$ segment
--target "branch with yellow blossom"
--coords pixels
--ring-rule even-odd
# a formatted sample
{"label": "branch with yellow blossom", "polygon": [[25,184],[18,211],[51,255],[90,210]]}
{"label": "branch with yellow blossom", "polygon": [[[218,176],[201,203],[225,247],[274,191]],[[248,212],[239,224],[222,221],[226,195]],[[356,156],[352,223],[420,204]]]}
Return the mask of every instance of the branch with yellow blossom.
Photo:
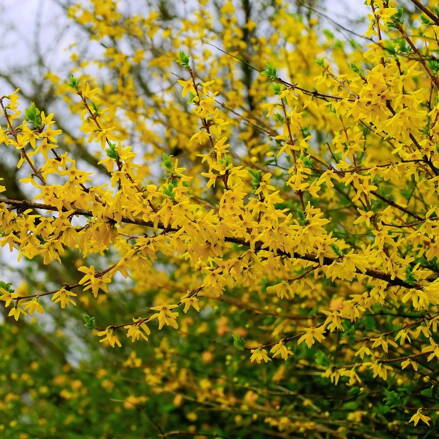
{"label": "branch with yellow blossom", "polygon": [[[11,134],[15,141],[18,146],[19,143],[17,132],[13,126],[7,111],[7,107],[4,105],[3,100],[8,97],[4,96],[0,96],[0,104],[9,129],[9,133]],[[22,160],[26,160],[32,170],[34,175],[38,178],[43,185],[46,185],[46,181],[40,170],[37,169],[23,147],[20,151],[21,156]]]}
{"label": "branch with yellow blossom", "polygon": [[[313,262],[323,265],[331,265],[332,263],[340,261],[340,257],[335,258],[326,256],[319,257],[311,254],[301,254],[297,252],[289,252],[279,249],[272,249],[268,247],[262,242],[258,241],[252,246],[255,252],[264,251],[272,252],[279,256]],[[375,269],[367,269],[363,271],[357,268],[355,272],[360,275],[364,275],[387,282],[390,286],[401,286],[408,289],[418,289],[421,287],[417,284],[411,284],[400,278],[380,271]],[[18,207],[24,207],[55,211],[59,211],[57,207],[47,204],[21,200],[16,200],[4,198],[0,198],[0,202]],[[150,221],[123,217],[119,220],[123,223],[132,224],[154,228],[157,228],[172,232],[181,230],[181,227],[172,227]],[[225,242],[241,245],[247,247],[251,247],[251,243],[242,238],[227,236],[223,238]],[[72,215],[77,215],[93,217],[93,212],[83,209],[71,209]],[[110,221],[115,221],[111,218],[106,218]]]}

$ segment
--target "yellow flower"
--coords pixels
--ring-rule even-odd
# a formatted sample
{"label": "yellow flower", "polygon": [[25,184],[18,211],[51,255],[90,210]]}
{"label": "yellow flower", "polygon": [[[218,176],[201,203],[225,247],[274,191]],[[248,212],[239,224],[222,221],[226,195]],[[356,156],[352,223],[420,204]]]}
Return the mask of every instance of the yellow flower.
{"label": "yellow flower", "polygon": [[150,330],[146,324],[147,323],[139,323],[142,322],[142,321],[141,319],[138,323],[130,325],[126,327],[127,331],[127,337],[131,339],[132,342],[142,339],[146,341],[148,340],[148,335],[150,334]]}
{"label": "yellow flower", "polygon": [[195,92],[192,81],[191,79],[187,80],[180,80],[176,81],[183,87],[182,94],[182,95],[184,98],[187,94],[192,92],[193,93]]}
{"label": "yellow flower", "polygon": [[150,307],[151,310],[159,311],[158,313],[154,313],[149,319],[152,320],[157,318],[159,322],[159,331],[164,327],[162,326],[168,325],[174,328],[178,328],[178,324],[176,320],[178,313],[170,311],[178,306],[176,305],[160,305],[162,306]]}
{"label": "yellow flower", "polygon": [[143,403],[147,401],[147,398],[143,396],[138,397],[133,395],[130,395],[125,399],[123,404],[125,409],[133,409],[138,405]]}
{"label": "yellow flower", "polygon": [[235,13],[235,9],[233,5],[232,1],[229,0],[225,2],[221,9],[221,13],[226,14],[233,14]]}
{"label": "yellow flower", "polygon": [[34,300],[26,301],[23,305],[23,306],[29,314],[38,313],[44,313],[45,311],[44,309],[37,299],[32,299]]}
{"label": "yellow flower", "polygon": [[426,424],[429,425],[429,423],[431,419],[430,417],[423,414],[422,412],[422,408],[419,408],[415,414],[410,418],[409,422],[413,422],[415,426],[419,423],[420,420]]}
{"label": "yellow flower", "polygon": [[112,347],[121,347],[121,343],[117,335],[114,334],[114,329],[110,327],[102,331],[97,331],[97,335],[101,337],[100,342],[110,345]]}
{"label": "yellow flower", "polygon": [[181,300],[181,304],[182,302],[184,305],[183,312],[185,313],[189,312],[188,311],[191,307],[195,309],[196,311],[200,311],[200,309],[199,300],[195,297],[189,297]]}
{"label": "yellow flower", "polygon": [[23,309],[18,307],[14,307],[9,311],[8,316],[14,317],[14,318],[17,322],[21,314],[25,315],[26,314],[24,310]]}
{"label": "yellow flower", "polygon": [[99,290],[102,290],[108,293],[108,289],[107,284],[112,281],[104,276],[99,275],[99,273],[96,273],[94,266],[87,267],[83,266],[77,269],[86,274],[80,279],[79,284],[84,284],[85,286],[84,290],[92,289],[93,296],[97,298]]}
{"label": "yellow flower", "polygon": [[0,300],[5,302],[5,307],[9,307],[14,299],[14,298],[19,297],[19,294],[15,292],[9,292],[2,288],[0,288],[0,294],[1,292]]}
{"label": "yellow flower", "polygon": [[291,350],[288,349],[282,341],[275,345],[271,348],[270,352],[273,356],[274,357],[280,357],[285,360],[292,354]]}
{"label": "yellow flower", "polygon": [[305,329],[305,333],[298,339],[298,344],[305,342],[309,349],[315,342],[316,341],[321,342],[324,338],[323,334],[325,330],[326,329],[322,326],[318,328],[309,328]]}
{"label": "yellow flower", "polygon": [[255,362],[259,364],[262,362],[268,362],[272,360],[268,357],[266,350],[262,348],[258,348],[253,350],[250,359],[251,362]]}
{"label": "yellow flower", "polygon": [[71,298],[76,296],[78,295],[64,288],[62,288],[52,296],[52,301],[55,303],[59,303],[62,309],[71,304],[75,306],[75,301]]}
{"label": "yellow flower", "polygon": [[124,362],[124,366],[128,367],[137,368],[141,366],[142,362],[142,360],[141,359],[137,357],[135,352],[131,352],[129,356]]}

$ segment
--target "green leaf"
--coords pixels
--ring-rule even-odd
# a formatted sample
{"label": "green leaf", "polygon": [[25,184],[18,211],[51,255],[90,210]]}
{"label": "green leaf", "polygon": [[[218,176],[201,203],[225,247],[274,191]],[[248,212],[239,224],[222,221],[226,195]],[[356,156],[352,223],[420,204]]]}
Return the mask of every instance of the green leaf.
{"label": "green leaf", "polygon": [[323,29],[323,31],[322,31],[325,36],[329,39],[334,39],[334,35],[331,31],[327,29]]}
{"label": "green leaf", "polygon": [[99,106],[94,103],[93,101],[90,101],[92,107],[96,114],[99,115]]}
{"label": "green leaf", "polygon": [[410,52],[410,49],[408,45],[407,44],[406,40],[405,40],[401,38],[397,38],[395,41],[398,45],[399,52],[407,53]]}
{"label": "green leaf", "polygon": [[173,164],[171,158],[172,156],[165,153],[163,153],[162,156],[161,166],[165,168],[167,170],[172,170],[173,166]]}
{"label": "green leaf", "polygon": [[428,65],[430,69],[436,72],[438,72],[439,70],[439,60],[433,59],[431,60],[429,60]]}
{"label": "green leaf", "polygon": [[262,174],[261,171],[258,170],[248,169],[248,171],[251,176],[251,184],[254,190],[256,190],[259,186],[261,182],[262,178]]}
{"label": "green leaf", "polygon": [[194,99],[197,95],[191,91],[190,93],[189,91],[188,98],[187,102],[190,104],[194,103]]}
{"label": "green leaf", "polygon": [[94,329],[95,327],[95,317],[91,316],[87,314],[83,314],[82,316],[84,325],[86,327],[89,329]]}
{"label": "green leaf", "polygon": [[176,406],[174,404],[170,403],[168,404],[162,405],[161,408],[162,411],[168,413],[172,411],[173,410],[175,410]]}
{"label": "green leaf", "polygon": [[119,156],[117,150],[116,145],[110,142],[108,142],[109,146],[110,147],[106,149],[107,156],[115,160],[119,160]]}
{"label": "green leaf", "polygon": [[379,404],[374,407],[373,406],[372,412],[378,414],[384,415],[391,411],[391,408],[383,404]]}
{"label": "green leaf", "polygon": [[316,365],[321,366],[327,367],[329,364],[329,362],[327,358],[325,353],[321,351],[318,351],[315,356],[315,361]]}
{"label": "green leaf", "polygon": [[277,71],[275,67],[270,64],[268,64],[262,72],[263,75],[268,77],[271,81],[275,81],[277,78]]}
{"label": "green leaf", "polygon": [[391,41],[386,40],[385,42],[384,40],[384,48],[390,53],[394,55],[396,55],[397,52],[396,49]]}
{"label": "green leaf", "polygon": [[229,155],[225,155],[224,158],[219,161],[222,166],[228,167],[233,164],[232,157]]}
{"label": "green leaf", "polygon": [[175,184],[171,184],[173,183],[170,184],[166,186],[162,189],[162,192],[166,195],[173,201],[175,201],[175,194],[173,191]]}
{"label": "green leaf", "polygon": [[431,387],[432,388],[423,389],[420,393],[421,395],[431,398],[433,397],[433,388]]}
{"label": "green leaf", "polygon": [[79,80],[78,80],[72,75],[70,75],[68,80],[67,83],[69,86],[76,90],[79,90]]}
{"label": "green leaf", "polygon": [[413,273],[412,268],[413,267],[407,266],[406,269],[406,276],[405,280],[409,285],[413,285],[416,284],[417,281]]}
{"label": "green leaf", "polygon": [[178,55],[177,63],[179,64],[186,69],[188,69],[190,68],[189,64],[190,60],[189,56],[183,51],[180,51]]}
{"label": "green leaf", "polygon": [[311,131],[310,127],[306,126],[302,128],[301,127],[302,136],[305,138],[309,137],[310,135],[311,137]]}
{"label": "green leaf", "polygon": [[277,83],[276,83],[274,84],[273,85],[273,93],[277,95],[279,95],[281,93],[282,89],[281,85]]}
{"label": "green leaf", "polygon": [[3,282],[5,281],[0,281],[0,288],[5,290],[6,291],[13,294],[14,290],[11,283]]}
{"label": "green leaf", "polygon": [[351,62],[350,66],[353,71],[358,74],[361,74],[361,70],[356,64],[352,63]]}
{"label": "green leaf", "polygon": [[359,406],[359,402],[355,401],[350,401],[343,404],[343,409],[351,411],[357,410]]}
{"label": "green leaf", "polygon": [[344,255],[343,251],[339,249],[339,248],[336,244],[332,244],[330,245],[331,247],[338,256],[342,256]]}
{"label": "green leaf", "polygon": [[403,20],[404,8],[398,8],[397,12],[391,17],[398,23],[401,24],[403,24]]}
{"label": "green leaf", "polygon": [[354,386],[350,388],[348,392],[349,394],[355,396],[359,396],[362,392],[359,386]]}
{"label": "green leaf", "polygon": [[367,316],[362,320],[364,320],[364,324],[367,331],[375,330],[376,328],[376,324],[375,319],[371,316]]}
{"label": "green leaf", "polygon": [[40,111],[36,106],[34,102],[32,102],[29,107],[25,110],[25,118],[24,116],[25,121],[31,123],[33,129],[40,128],[41,128],[42,122]]}
{"label": "green leaf", "polygon": [[420,17],[422,22],[423,22],[423,24],[427,25],[431,25],[434,23],[431,21],[426,17],[422,15]]}
{"label": "green leaf", "polygon": [[233,343],[236,348],[241,351],[243,351],[245,348],[245,342],[243,338],[237,335],[233,334]]}
{"label": "green leaf", "polygon": [[399,389],[397,390],[399,391],[386,389],[384,399],[383,398],[384,405],[390,409],[399,408],[405,405],[407,401],[407,396],[406,396],[404,391]]}
{"label": "green leaf", "polygon": [[313,166],[313,160],[308,156],[302,155],[300,158],[302,161],[305,167],[310,168],[314,167]]}
{"label": "green leaf", "polygon": [[352,39],[350,39],[349,42],[350,46],[354,49],[358,49],[361,48],[361,45],[356,41]]}
{"label": "green leaf", "polygon": [[279,113],[275,113],[274,115],[274,119],[278,122],[280,123],[284,123],[285,121],[284,117],[280,114]]}
{"label": "green leaf", "polygon": [[294,214],[296,215],[298,222],[299,220],[300,225],[304,225],[306,224],[306,220],[305,215],[301,207],[296,207],[294,210]]}

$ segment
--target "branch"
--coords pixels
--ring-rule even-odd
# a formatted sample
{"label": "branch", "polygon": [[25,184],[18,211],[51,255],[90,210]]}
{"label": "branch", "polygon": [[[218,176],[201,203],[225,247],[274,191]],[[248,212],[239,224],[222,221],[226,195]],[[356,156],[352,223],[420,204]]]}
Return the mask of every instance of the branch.
{"label": "branch", "polygon": [[420,2],[421,1],[415,0],[410,0],[413,4],[423,12],[437,25],[439,25],[439,17],[437,16]]}
{"label": "branch", "polygon": [[316,316],[296,315],[284,314],[266,310],[262,310],[246,303],[240,302],[233,298],[227,296],[213,297],[215,296],[204,295],[205,298],[218,301],[224,303],[234,306],[238,308],[248,310],[253,312],[256,314],[265,315],[283,318],[289,320],[306,320],[315,319],[318,317]]}
{"label": "branch", "polygon": [[[340,257],[334,258],[325,256],[319,257],[312,254],[302,254],[295,252],[288,252],[278,249],[272,249],[268,247],[262,242],[258,241],[253,246],[255,252],[262,251],[267,251],[275,254],[279,256],[295,259],[299,259],[323,265],[331,265],[332,263],[341,261]],[[412,285],[402,279],[374,269],[368,269],[363,271],[357,268],[355,271],[357,274],[364,275],[387,282],[390,286],[401,286],[408,289],[418,289],[421,287],[417,284]],[[21,200],[15,200],[4,198],[0,198],[0,202],[18,207],[40,209],[52,211],[59,211],[57,207],[51,205]],[[160,223],[155,225],[153,221],[148,221],[123,217],[121,219],[122,223],[132,224],[165,230],[170,232],[182,230],[180,227],[167,227]],[[226,236],[223,241],[248,247],[252,247],[251,243],[242,238],[236,237],[230,237]],[[93,212],[83,209],[71,209],[72,215],[77,215],[93,217]],[[114,221],[114,219],[107,217],[107,221]]]}
{"label": "branch", "polygon": [[424,218],[423,218],[407,209],[402,206],[399,205],[393,201],[383,196],[377,192],[375,191],[371,191],[372,194],[389,205],[396,208],[405,213],[422,222],[424,221]]}

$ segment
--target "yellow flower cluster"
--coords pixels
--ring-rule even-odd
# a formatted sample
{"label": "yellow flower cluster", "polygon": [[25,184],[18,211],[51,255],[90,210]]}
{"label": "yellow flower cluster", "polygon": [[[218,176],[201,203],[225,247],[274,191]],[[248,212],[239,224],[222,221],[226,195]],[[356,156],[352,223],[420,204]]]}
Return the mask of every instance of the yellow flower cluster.
{"label": "yellow flower cluster", "polygon": [[[232,1],[222,2],[220,23],[226,28],[218,43],[213,25],[214,18],[201,0],[196,11],[173,30],[163,27],[159,13],[124,18],[116,1],[91,1],[89,6],[74,3],[68,14],[98,39],[117,42],[93,63],[101,77],[87,74],[89,61],[78,64],[68,82],[51,73],[47,78],[73,115],[79,116],[79,131],[73,136],[56,128],[55,116],[30,107],[23,116],[18,107],[17,92],[0,98],[2,114],[0,146],[15,152],[18,168],[27,168],[22,183],[35,194],[32,199],[10,199],[6,180],[0,187],[0,244],[29,259],[40,258],[45,265],[66,264],[67,256],[75,257],[73,281],[50,291],[21,292],[2,285],[0,297],[14,319],[45,311],[44,295],[63,308],[79,303],[88,310],[103,309],[122,295],[144,297],[145,308],[130,312],[122,305],[120,314],[102,314],[96,333],[104,344],[120,348],[126,340],[147,342],[153,335],[148,324],[155,320],[165,339],[168,329],[205,336],[208,316],[220,308],[228,318],[217,321],[219,334],[242,334],[234,341],[256,367],[293,360],[299,350],[323,349],[324,355],[316,371],[336,384],[360,385],[365,380],[398,380],[402,385],[416,376],[425,377],[439,355],[437,337],[439,294],[439,124],[437,26],[418,20],[416,32],[408,32],[394,1],[370,0],[369,28],[365,35],[367,44],[337,42],[329,31],[324,39],[315,26],[288,12],[288,2],[276,1],[278,11],[270,20],[271,31],[263,35],[251,19],[240,27]],[[295,423],[266,415],[266,421],[282,431],[291,431]],[[225,405],[224,387],[200,389],[200,394],[213,395]],[[430,419],[419,407],[409,422],[429,424]],[[131,395],[122,404],[131,410],[147,399]],[[115,44],[119,41],[144,42],[144,46]],[[365,411],[355,411],[351,419],[363,419]],[[248,321],[239,321],[237,311],[243,311]],[[154,386],[154,375],[146,373],[146,380]],[[312,430],[316,425],[301,424],[303,431]],[[148,69],[151,77],[142,79],[141,70]],[[197,315],[204,322],[196,333]],[[116,291],[116,286],[124,284],[125,292]],[[204,359],[209,363],[212,353],[206,353]]]}

